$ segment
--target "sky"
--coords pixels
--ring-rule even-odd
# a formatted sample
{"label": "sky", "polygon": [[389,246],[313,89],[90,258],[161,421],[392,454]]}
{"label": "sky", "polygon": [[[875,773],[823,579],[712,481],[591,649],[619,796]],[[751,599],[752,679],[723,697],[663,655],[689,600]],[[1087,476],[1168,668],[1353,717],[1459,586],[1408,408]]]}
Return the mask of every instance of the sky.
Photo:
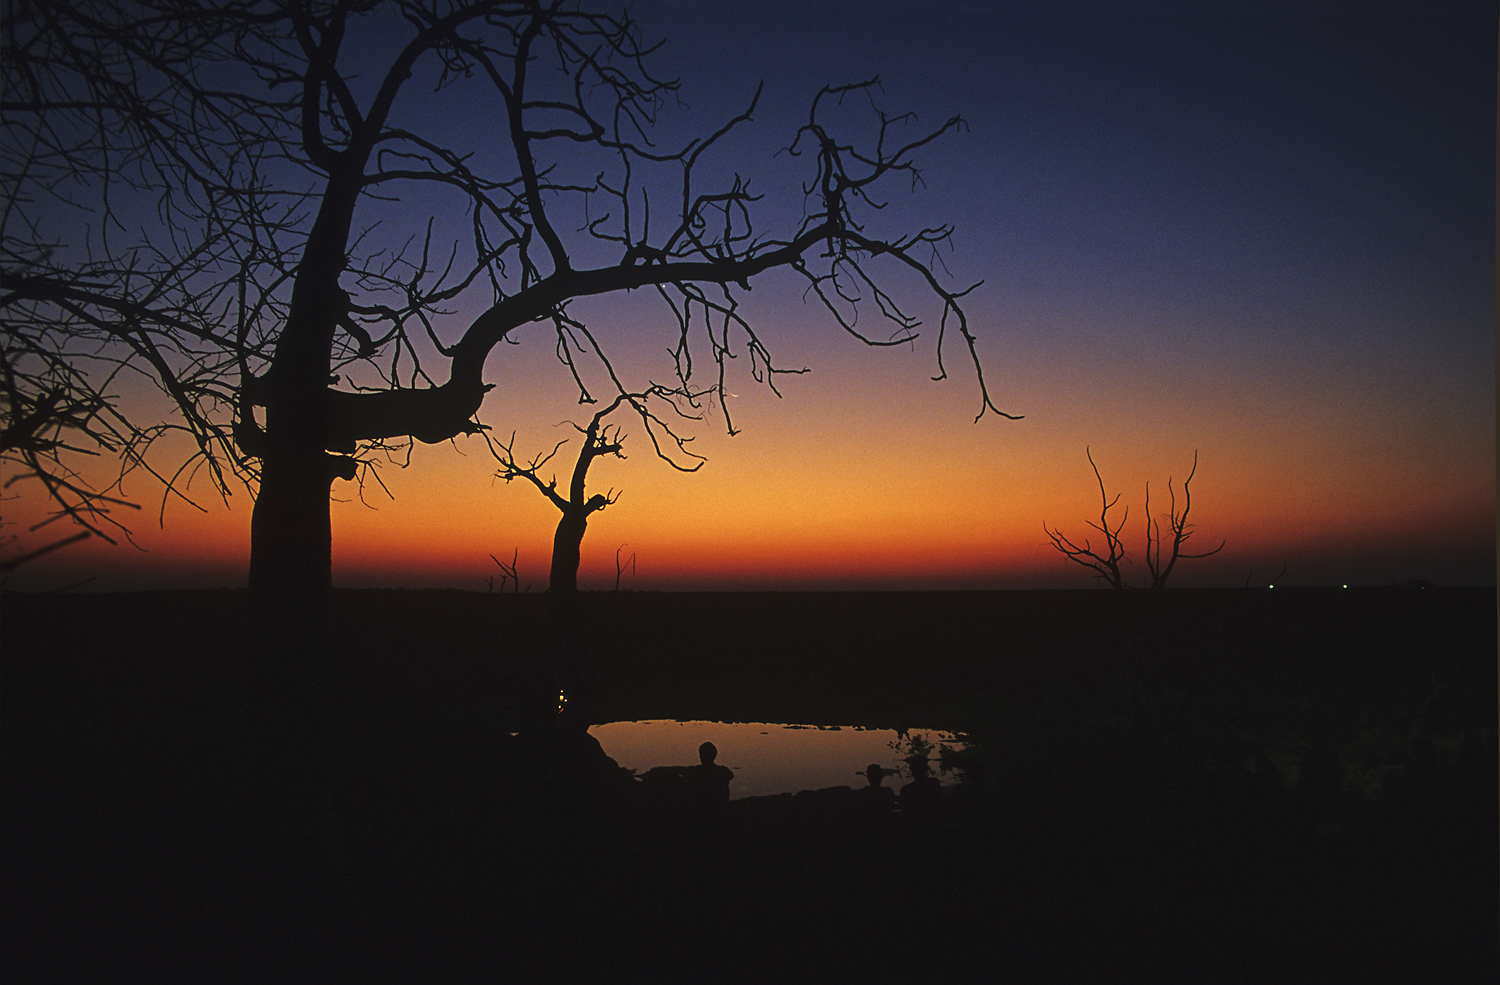
{"label": "sky", "polygon": [[[964,300],[992,400],[1020,421],[985,415],[962,347],[945,350],[948,379],[936,383],[934,306],[915,345],[870,349],[849,337],[785,275],[757,281],[746,305],[780,366],[810,371],[779,379],[779,399],[744,376],[730,381],[735,437],[715,414],[687,429],[706,464],[692,475],[671,470],[627,426],[624,461],[600,460],[590,485],[621,497],[589,523],[580,583],[590,589],[686,590],[1089,588],[1098,583],[1051,548],[1043,524],[1081,538],[1101,507],[1089,453],[1127,518],[1125,544],[1139,560],[1149,481],[1153,514],[1193,466],[1193,546],[1226,545],[1215,557],[1183,563],[1174,584],[1213,586],[1284,584],[1495,584],[1495,201],[1497,13],[1493,5],[1312,4],[1228,4],[1206,16],[1203,5],[647,1],[634,7],[647,32],[667,40],[657,64],[683,81],[684,124],[712,130],[766,82],[758,112],[717,166],[746,175],[774,208],[797,208],[798,163],[781,154],[819,86],[880,76],[879,106],[933,128],[955,114],[968,123],[921,153],[922,185],[892,190],[883,222],[956,227],[941,264],[955,286],[984,282]],[[555,511],[531,487],[499,481],[485,443],[473,438],[413,449],[409,466],[381,468],[382,487],[334,486],[334,585],[495,590],[514,555],[522,588],[545,589]],[[223,503],[203,481],[192,487],[199,509],[168,501],[141,476],[125,487],[144,508],[128,520],[136,545],[77,544],[16,571],[6,587],[42,590],[89,579],[88,589],[245,585],[251,498],[243,488]],[[540,328],[491,355],[482,420],[521,450],[548,450],[587,415]],[[577,306],[618,360],[641,379],[665,377],[672,326],[646,299],[631,296]],[[475,126],[460,106],[451,125]]]}

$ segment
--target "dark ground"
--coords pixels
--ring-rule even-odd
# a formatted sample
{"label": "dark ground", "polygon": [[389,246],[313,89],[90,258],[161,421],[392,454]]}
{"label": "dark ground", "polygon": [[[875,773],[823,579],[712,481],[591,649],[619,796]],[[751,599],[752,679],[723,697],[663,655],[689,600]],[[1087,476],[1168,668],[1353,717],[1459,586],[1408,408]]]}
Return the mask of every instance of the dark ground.
{"label": "dark ground", "polygon": [[[1496,598],[1493,590],[1287,590],[1228,591],[685,595],[620,593],[582,596],[576,638],[559,637],[548,598],[439,592],[337,592],[332,705],[313,859],[268,858],[259,819],[277,807],[261,761],[247,752],[247,598],[232,591],[5,597],[0,612],[6,967],[32,981],[566,981],[649,968],[666,977],[858,978],[1011,976],[1021,981],[1070,980],[1085,969],[1101,981],[1492,981],[1500,967],[1496,745]],[[592,657],[583,680],[570,678],[570,707],[596,722],[664,718],[927,727],[968,733],[967,778],[932,816],[877,815],[840,792],[737,801],[710,818],[651,798],[536,721],[566,676],[558,655],[567,647]]]}

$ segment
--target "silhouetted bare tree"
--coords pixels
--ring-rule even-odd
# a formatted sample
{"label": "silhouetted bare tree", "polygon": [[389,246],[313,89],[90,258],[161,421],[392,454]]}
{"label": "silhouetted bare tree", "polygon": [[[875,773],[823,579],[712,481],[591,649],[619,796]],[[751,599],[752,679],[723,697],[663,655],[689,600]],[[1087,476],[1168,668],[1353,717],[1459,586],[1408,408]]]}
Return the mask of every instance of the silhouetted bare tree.
{"label": "silhouetted bare tree", "polygon": [[[1143,582],[1145,587],[1158,589],[1166,587],[1167,581],[1180,560],[1208,557],[1222,550],[1225,542],[1212,550],[1200,553],[1185,553],[1183,548],[1192,536],[1195,528],[1188,521],[1191,505],[1190,483],[1196,472],[1198,456],[1195,450],[1193,466],[1182,487],[1183,503],[1179,513],[1176,493],[1169,478],[1168,487],[1171,504],[1169,512],[1158,517],[1150,516],[1150,485],[1146,483],[1146,546],[1144,558],[1149,577]],[[1057,530],[1043,526],[1055,549],[1070,560],[1094,571],[1112,588],[1119,589],[1130,587],[1120,565],[1128,558],[1121,535],[1128,517],[1128,506],[1115,524],[1108,514],[1118,503],[1121,494],[1109,499],[1097,465],[1092,458],[1091,449],[1085,449],[1102,497],[1099,522],[1089,521],[1088,525],[1103,535],[1102,554],[1086,539],[1081,547]],[[1163,560],[1163,544],[1168,546],[1169,552]],[[1162,531],[1163,520],[1167,529],[1166,537]]]}
{"label": "silhouetted bare tree", "polygon": [[[520,588],[517,568],[518,562],[518,548],[513,551],[512,560],[508,565],[493,554],[489,555],[501,571],[500,591],[503,595],[505,583],[510,582],[513,586],[513,593],[520,594]],[[491,575],[488,584],[491,593],[494,589],[494,579]],[[528,592],[530,587],[528,582]]]}
{"label": "silhouetted bare tree", "polygon": [[1275,575],[1261,583],[1255,581],[1254,576],[1254,568],[1252,567],[1248,570],[1244,583],[1244,588],[1259,587],[1275,587],[1275,585],[1285,574],[1287,570],[1287,564],[1283,563]]}
{"label": "silhouetted bare tree", "polygon": [[[1169,476],[1168,489],[1171,503],[1169,512],[1154,518],[1150,512],[1150,486],[1146,484],[1146,508],[1148,528],[1145,560],[1151,578],[1149,588],[1164,588],[1168,579],[1178,562],[1185,559],[1198,559],[1214,555],[1223,549],[1225,541],[1214,549],[1200,553],[1185,553],[1183,548],[1194,533],[1194,528],[1188,521],[1191,505],[1190,483],[1196,473],[1198,455],[1196,449],[1192,468],[1182,487],[1183,499],[1181,511],[1177,509],[1177,498]],[[1170,552],[1164,562],[1162,556],[1164,543],[1170,546]],[[1161,526],[1162,519],[1167,523],[1167,537],[1163,537]]]}
{"label": "silhouetted bare tree", "polygon": [[[948,225],[880,236],[865,224],[889,180],[919,181],[915,155],[934,139],[965,126],[959,117],[907,137],[913,116],[883,114],[873,101],[879,80],[823,88],[783,150],[807,164],[801,213],[766,214],[750,179],[710,163],[726,136],[751,122],[760,91],[719,128],[665,148],[652,135],[680,88],[648,67],[655,50],[632,17],[556,0],[251,0],[215,6],[182,0],[55,0],[11,4],[3,31],[4,206],[0,221],[0,315],[35,353],[102,352],[164,394],[174,421],[225,495],[235,474],[254,489],[250,585],[281,614],[316,609],[330,582],[329,483],[358,477],[390,442],[436,442],[477,431],[488,354],[524,326],[547,323],[585,402],[592,401],[583,354],[624,393],[606,349],[573,307],[582,298],[645,288],[658,294],[676,321],[673,367],[684,387],[704,361],[721,384],[730,358],[747,351],[750,374],[772,387],[781,371],[738,302],[751,280],[778,268],[798,274],[840,327],[870,345],[910,341],[920,321],[881,279],[909,273],[941,311],[935,349],[939,379],[949,330],[962,337],[978,379],[981,413],[996,410],[985,387],[961,301],[972,287],[948,287],[935,271],[935,249],[951,241]],[[117,408],[105,376],[91,371],[75,380],[85,395]],[[861,107],[871,127],[864,147],[838,134]],[[892,324],[888,339],[855,324],[864,306]],[[191,471],[162,473],[174,490]],[[462,104],[462,122],[441,110]],[[454,326],[456,311],[480,311]]]}
{"label": "silhouetted bare tree", "polygon": [[[275,275],[257,268],[298,219],[259,207],[273,197],[257,164],[278,155],[276,143],[259,143],[275,104],[211,87],[202,74],[232,60],[230,36],[246,12],[216,11],[185,2],[113,3],[8,3],[0,34],[0,189],[0,321],[3,325],[6,455],[42,487],[56,512],[110,542],[129,532],[117,518],[119,479],[132,472],[156,474],[168,497],[184,498],[192,477],[203,470],[226,496],[229,474],[250,475],[235,448],[231,418],[237,373],[263,361],[268,350],[250,322],[281,315],[266,285],[290,275],[284,248]],[[159,473],[149,452],[162,438],[190,435],[192,451],[171,472]],[[85,477],[81,456],[117,456],[121,470]]]}
{"label": "silhouetted bare tree", "polygon": [[1089,539],[1080,547],[1057,530],[1048,529],[1045,521],[1043,525],[1056,550],[1071,560],[1095,571],[1111,588],[1120,589],[1127,587],[1119,564],[1127,557],[1120,534],[1128,517],[1128,506],[1117,524],[1111,526],[1109,511],[1118,503],[1119,493],[1112,499],[1108,498],[1102,478],[1091,454],[1091,448],[1085,450],[1099,486],[1102,504],[1099,522],[1089,521],[1089,525],[1104,536],[1103,553],[1096,551]]}
{"label": "silhouetted bare tree", "polygon": [[[801,167],[802,209],[767,210],[761,191],[720,152],[758,108],[759,88],[733,117],[686,138],[674,118],[680,85],[651,68],[657,49],[630,14],[554,0],[19,0],[7,5],[0,38],[0,318],[41,395],[58,365],[70,367],[70,396],[142,425],[123,431],[126,469],[181,450],[158,439],[185,434],[190,441],[182,467],[157,469],[169,496],[187,495],[190,476],[205,473],[224,496],[242,484],[253,492],[249,569],[257,652],[253,748],[272,767],[264,783],[287,791],[289,840],[319,810],[315,774],[328,671],[327,594],[331,584],[331,485],[363,478],[391,452],[479,432],[489,356],[532,325],[547,329],[585,404],[597,401],[588,383],[630,393],[603,339],[587,325],[586,299],[641,290],[660,298],[670,316],[670,370],[685,391],[709,374],[720,406],[729,362],[745,354],[748,374],[774,390],[780,368],[740,302],[754,280],[779,269],[800,277],[837,326],[869,345],[901,345],[917,337],[917,303],[937,309],[936,378],[944,378],[944,347],[961,338],[976,375],[981,416],[993,410],[962,301],[975,285],[948,285],[936,251],[951,243],[951,226],[872,222],[888,186],[920,181],[917,157],[930,142],[966,126],[957,116],[928,131],[877,107],[878,79],[822,88],[796,131],[777,137],[788,168]],[[860,313],[888,323],[890,335],[872,333]]]}
{"label": "silhouetted bare tree", "polygon": [[633,551],[629,557],[622,560],[622,552],[625,545],[617,547],[615,558],[616,568],[616,575],[614,586],[616,592],[620,591],[621,580],[624,572],[627,568],[635,575],[637,555]]}
{"label": "silhouetted bare tree", "polygon": [[[507,442],[490,441],[491,451],[502,466],[496,475],[508,482],[519,477],[528,481],[546,497],[562,514],[555,532],[548,590],[557,593],[577,592],[577,575],[581,560],[581,544],[590,516],[617,501],[619,495],[611,488],[607,493],[588,496],[586,489],[587,473],[596,458],[611,456],[623,459],[623,437],[618,426],[604,423],[606,418],[624,406],[632,409],[640,418],[660,458],[679,471],[694,472],[703,466],[703,458],[687,450],[686,445],[691,439],[680,435],[647,405],[652,399],[668,405],[679,417],[698,419],[691,411],[707,394],[654,386],[640,393],[621,393],[593,415],[586,427],[572,426],[584,437],[565,491],[560,492],[555,474],[544,481],[538,471],[557,454],[567,440],[558,442],[550,452],[534,456],[523,464],[513,454],[515,435]],[[693,462],[689,465],[675,459],[674,454]],[[681,399],[688,409],[678,404]]]}

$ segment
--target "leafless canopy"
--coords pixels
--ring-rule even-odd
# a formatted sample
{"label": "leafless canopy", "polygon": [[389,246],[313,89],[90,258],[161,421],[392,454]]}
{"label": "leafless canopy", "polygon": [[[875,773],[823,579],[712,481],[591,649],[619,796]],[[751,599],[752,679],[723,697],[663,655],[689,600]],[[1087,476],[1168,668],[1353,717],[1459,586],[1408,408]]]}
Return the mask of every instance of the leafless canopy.
{"label": "leafless canopy", "polygon": [[17,495],[16,487],[27,483],[40,485],[54,508],[47,516],[31,524],[31,533],[65,518],[83,529],[53,537],[45,546],[14,554],[9,550],[22,539],[11,533],[0,539],[0,547],[9,555],[0,561],[0,574],[63,546],[97,535],[112,543],[126,529],[117,517],[117,510],[139,507],[94,486],[71,466],[71,458],[121,452],[130,446],[131,427],[110,413],[109,404],[78,385],[72,369],[65,362],[45,356],[32,362],[29,373],[25,356],[8,337],[0,339],[0,464],[5,465],[4,494],[8,499]]}
{"label": "leafless canopy", "polygon": [[[1145,559],[1148,576],[1144,586],[1156,589],[1164,588],[1179,560],[1204,558],[1219,553],[1225,546],[1224,540],[1212,550],[1190,554],[1183,549],[1195,531],[1188,518],[1191,508],[1190,484],[1196,473],[1198,455],[1195,450],[1193,466],[1182,487],[1183,501],[1179,512],[1176,492],[1169,477],[1168,486],[1171,507],[1167,513],[1154,517],[1150,511],[1150,485],[1146,483],[1145,504],[1146,518]],[[1081,547],[1056,530],[1044,528],[1056,550],[1070,560],[1094,570],[1110,587],[1118,589],[1129,587],[1120,566],[1127,556],[1121,535],[1128,517],[1128,507],[1113,526],[1107,513],[1118,503],[1120,497],[1108,498],[1102,478],[1089,449],[1085,449],[1101,493],[1101,514],[1098,522],[1089,521],[1089,526],[1104,535],[1103,553],[1096,551],[1087,539]],[[1163,557],[1164,544],[1168,553]]]}
{"label": "leafless canopy", "polygon": [[[190,477],[203,473],[224,496],[240,480],[258,492],[252,552],[276,568],[310,538],[306,492],[283,494],[276,485],[361,477],[394,446],[477,433],[486,358],[523,327],[545,325],[586,404],[602,379],[623,398],[634,392],[611,353],[627,345],[589,327],[583,299],[643,288],[661,297],[671,318],[670,390],[711,394],[735,429],[722,399],[731,362],[746,353],[748,375],[774,389],[781,368],[741,305],[752,280],[777,267],[797,273],[838,326],[865,343],[884,346],[918,338],[917,304],[936,305],[935,378],[945,377],[944,350],[958,336],[975,375],[981,416],[994,411],[962,300],[976,285],[950,286],[938,271],[951,226],[877,234],[871,221],[893,181],[919,183],[918,155],[930,142],[966,126],[957,116],[928,131],[878,108],[879,79],[823,88],[783,147],[787,162],[805,162],[802,214],[765,209],[756,182],[726,165],[725,144],[753,121],[760,89],[714,131],[674,138],[679,84],[651,68],[656,48],[632,17],[558,0],[246,0],[209,6],[193,0],[16,0],[3,25],[3,205],[0,212],[0,313],[6,336],[7,426],[58,392],[74,410],[53,416],[53,426],[99,438],[137,470],[165,437],[185,466],[156,473],[169,496],[187,495]],[[51,459],[49,493],[76,520],[107,501],[68,490],[68,468]]]}
{"label": "leafless canopy", "polygon": [[706,460],[687,448],[692,439],[676,432],[672,423],[658,413],[651,404],[664,404],[679,418],[699,420],[692,408],[699,406],[708,393],[653,386],[644,391],[619,394],[592,415],[586,426],[571,424],[583,439],[566,487],[560,492],[555,473],[544,480],[540,472],[569,439],[558,441],[550,451],[522,460],[514,453],[515,433],[505,443],[485,435],[492,454],[501,466],[496,475],[507,482],[518,478],[528,481],[562,512],[582,510],[585,514],[598,511],[617,501],[618,495],[614,489],[591,498],[586,496],[587,473],[596,458],[611,456],[623,459],[623,435],[618,425],[606,423],[607,417],[626,407],[639,418],[660,459],[679,471],[696,472]]}
{"label": "leafless canopy", "polygon": [[[490,557],[501,571],[500,593],[504,594],[506,582],[512,583],[514,593],[519,594],[520,588],[517,569],[518,563],[518,549],[514,549],[512,561],[507,564],[491,553]],[[489,589],[493,593],[494,585],[494,580],[492,575],[489,580]]]}
{"label": "leafless canopy", "polygon": [[1103,535],[1102,553],[1094,549],[1090,540],[1086,539],[1081,547],[1057,530],[1048,529],[1044,521],[1044,529],[1056,550],[1071,560],[1095,571],[1111,588],[1122,589],[1127,587],[1120,566],[1127,556],[1120,534],[1128,517],[1128,506],[1112,527],[1108,513],[1118,502],[1120,494],[1111,499],[1107,497],[1104,483],[1091,454],[1091,449],[1086,448],[1086,453],[1098,483],[1101,496],[1101,512],[1098,522],[1089,521],[1088,525]]}
{"label": "leafless canopy", "polygon": [[[1193,466],[1182,487],[1183,499],[1181,511],[1177,510],[1177,499],[1169,476],[1168,488],[1170,500],[1169,512],[1158,517],[1151,517],[1149,481],[1146,487],[1146,509],[1148,521],[1146,563],[1151,577],[1150,588],[1163,588],[1179,560],[1204,558],[1216,554],[1222,550],[1226,542],[1211,550],[1200,553],[1186,553],[1183,548],[1195,530],[1188,520],[1191,504],[1190,484],[1197,468],[1198,456],[1195,450]],[[1170,546],[1170,552],[1164,562],[1162,556],[1164,542]],[[1161,526],[1163,519],[1167,525],[1167,537],[1163,537]]]}
{"label": "leafless canopy", "polygon": [[519,477],[534,486],[561,514],[554,537],[549,590],[560,593],[576,592],[582,542],[590,516],[616,502],[619,495],[614,489],[588,496],[587,477],[592,464],[600,457],[612,456],[623,459],[623,433],[618,425],[605,422],[616,411],[628,408],[641,421],[654,446],[658,457],[680,471],[695,472],[705,460],[686,448],[691,439],[678,434],[670,423],[654,407],[663,404],[678,418],[696,420],[707,393],[657,386],[635,393],[620,393],[593,415],[586,426],[572,425],[583,437],[567,486],[560,490],[555,474],[544,480],[540,471],[557,453],[566,441],[559,441],[550,452],[538,453],[523,463],[514,453],[515,434],[505,443],[485,437],[492,453],[501,466],[496,475],[508,482]]}

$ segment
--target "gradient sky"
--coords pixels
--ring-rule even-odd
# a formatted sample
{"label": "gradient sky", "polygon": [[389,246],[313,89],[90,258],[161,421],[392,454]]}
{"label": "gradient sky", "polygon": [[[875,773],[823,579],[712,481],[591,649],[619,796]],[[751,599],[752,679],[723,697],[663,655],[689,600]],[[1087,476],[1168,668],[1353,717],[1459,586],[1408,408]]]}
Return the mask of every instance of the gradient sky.
{"label": "gradient sky", "polygon": [[[1156,498],[1200,456],[1192,506],[1199,542],[1225,551],[1179,571],[1180,585],[1238,585],[1288,568],[1282,584],[1379,584],[1416,578],[1469,586],[1495,584],[1495,208],[1497,15],[1493,3],[1400,17],[1401,5],[1349,4],[1398,15],[1277,16],[1278,4],[1224,5],[1272,15],[1184,17],[1203,5],[1155,5],[1155,16],[1120,16],[1121,4],[650,2],[635,4],[647,32],[668,39],[657,65],[682,79],[690,120],[708,130],[743,106],[762,77],[767,93],[727,163],[768,193],[801,173],[773,153],[787,142],[819,86],[881,75],[887,112],[917,111],[924,126],[961,114],[970,124],[920,157],[926,186],[892,199],[889,221],[958,227],[944,263],[955,284],[985,281],[967,302],[993,400],[1024,420],[974,419],[980,399],[960,347],[947,350],[948,381],[938,382],[930,331],[912,347],[869,350],[847,336],[785,276],[758,281],[747,302],[780,365],[812,370],[783,380],[779,400],[745,378],[730,382],[737,437],[713,417],[691,430],[708,462],[698,474],[680,475],[654,459],[640,434],[626,439],[627,461],[599,461],[591,485],[624,490],[619,502],[592,520],[584,546],[583,587],[612,587],[617,547],[638,558],[622,585],[638,589],[1089,587],[1089,576],[1048,547],[1043,522],[1080,535],[1100,502],[1085,447],[1130,513],[1126,546],[1140,552],[1145,482]],[[335,585],[484,588],[516,550],[523,584],[544,589],[555,512],[530,487],[499,482],[482,441],[416,447],[409,468],[381,470],[388,489],[335,486]],[[81,544],[16,572],[11,587],[46,588],[93,576],[92,588],[244,585],[251,497],[242,490],[225,506],[203,482],[193,486],[204,512],[169,503],[159,527],[160,492],[143,479],[126,487],[146,507],[131,525],[140,547]],[[523,450],[549,448],[585,417],[541,327],[491,356],[492,392],[479,416]],[[645,298],[579,305],[626,367],[664,379],[671,325]]]}

